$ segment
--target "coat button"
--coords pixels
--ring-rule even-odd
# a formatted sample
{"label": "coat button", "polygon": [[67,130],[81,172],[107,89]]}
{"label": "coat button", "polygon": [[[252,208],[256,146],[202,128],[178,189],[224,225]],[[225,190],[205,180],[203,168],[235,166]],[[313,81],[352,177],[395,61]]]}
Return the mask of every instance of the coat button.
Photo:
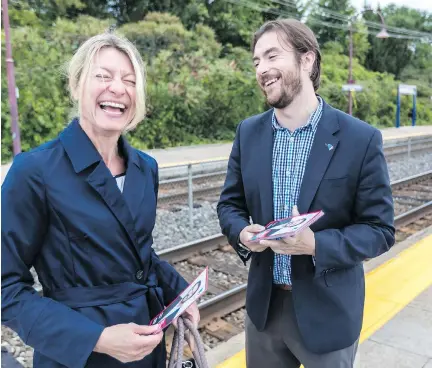
{"label": "coat button", "polygon": [[143,273],[145,273],[141,270],[138,270],[136,273],[136,277],[139,281],[140,280],[143,278]]}

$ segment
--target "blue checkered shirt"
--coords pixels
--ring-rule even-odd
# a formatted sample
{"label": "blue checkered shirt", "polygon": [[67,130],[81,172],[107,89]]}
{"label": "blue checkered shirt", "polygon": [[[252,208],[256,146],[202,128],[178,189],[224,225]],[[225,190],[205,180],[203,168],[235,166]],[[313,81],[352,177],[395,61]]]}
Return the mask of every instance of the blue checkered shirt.
{"label": "blue checkered shirt", "polygon": [[[293,206],[297,204],[299,194],[306,165],[313,143],[318,123],[322,115],[323,101],[318,96],[319,106],[311,115],[306,125],[298,128],[291,133],[288,129],[281,127],[277,121],[274,111],[272,117],[272,124],[274,132],[274,140],[272,162],[272,170],[274,213],[275,220],[291,216]],[[274,260],[273,277],[274,284],[286,284],[291,285],[291,255],[275,254]]]}

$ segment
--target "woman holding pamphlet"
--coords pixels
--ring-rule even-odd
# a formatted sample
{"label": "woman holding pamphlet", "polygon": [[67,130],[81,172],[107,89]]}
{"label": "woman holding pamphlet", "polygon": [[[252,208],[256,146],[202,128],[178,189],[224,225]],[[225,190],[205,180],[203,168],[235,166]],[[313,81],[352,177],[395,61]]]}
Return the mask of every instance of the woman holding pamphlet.
{"label": "woman holding pamphlet", "polygon": [[[189,285],[171,265],[159,259],[152,248],[152,232],[155,224],[158,187],[158,166],[154,159],[129,145],[123,134],[134,129],[145,116],[145,73],[142,59],[132,43],[111,33],[105,33],[89,39],[80,46],[68,65],[68,76],[71,95],[77,106],[77,116],[54,140],[16,157],[2,187],[2,323],[14,330],[26,343],[34,348],[34,367],[122,367],[163,368],[167,362],[163,333],[159,325],[149,325],[151,321]],[[184,313],[197,327],[199,320],[198,305],[194,302]],[[35,269],[43,289],[43,297],[34,290],[31,266]]]}

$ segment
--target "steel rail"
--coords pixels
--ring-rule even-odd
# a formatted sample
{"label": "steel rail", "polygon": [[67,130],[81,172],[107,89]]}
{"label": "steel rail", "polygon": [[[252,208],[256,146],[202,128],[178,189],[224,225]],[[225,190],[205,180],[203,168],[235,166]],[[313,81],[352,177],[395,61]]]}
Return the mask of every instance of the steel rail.
{"label": "steel rail", "polygon": [[[199,304],[201,319],[200,326],[203,326],[208,323],[213,319],[222,317],[239,309],[245,307],[247,283],[245,283],[227,291],[217,295]],[[397,230],[417,220],[432,212],[432,201],[425,204],[400,215],[395,218],[395,226]]]}
{"label": "steel rail", "polygon": [[[230,313],[244,306],[245,295],[246,291],[246,283],[218,295],[199,304],[202,315],[202,321],[207,323],[210,319]],[[208,237],[156,252],[159,257],[163,260],[174,263],[186,260],[195,254],[199,254],[208,252],[217,249],[221,246],[228,244],[228,241],[224,235],[220,234],[216,234]],[[394,222],[397,230],[427,215],[432,212],[432,201],[412,209],[395,217]],[[427,172],[416,175],[396,181],[391,183],[392,190],[394,190],[430,179],[432,176],[432,170]],[[37,291],[40,295],[43,291],[38,287]]]}
{"label": "steel rail", "polygon": [[[177,262],[185,260],[194,254],[207,252],[216,249],[222,245],[228,244],[228,241],[224,235],[220,234],[215,235],[178,246],[160,251],[158,254],[163,259],[170,262]],[[432,170],[430,171],[415,175],[401,180],[395,181],[391,183],[392,190],[394,191],[412,184],[420,183],[424,181],[432,178]],[[430,204],[425,204],[400,215],[394,218],[396,227],[404,225],[398,225],[403,222],[408,223],[414,221],[416,216],[422,216],[424,211],[428,210]],[[414,218],[414,220],[410,220],[410,218]]]}
{"label": "steel rail", "polygon": [[233,312],[245,306],[247,284],[245,283],[230,289],[212,298],[202,302],[198,305],[200,312],[200,327],[204,326],[210,322],[214,319],[228,314]]}
{"label": "steel rail", "polygon": [[[392,190],[396,190],[402,187],[422,181],[426,180],[432,177],[432,170],[427,172],[419,174],[406,178],[391,183]],[[165,204],[175,202],[183,199],[188,196],[188,190],[170,194],[160,195],[158,200],[160,204]],[[193,190],[194,197],[199,197],[208,195],[213,194],[219,194],[222,189],[221,184],[216,186],[211,186],[204,188],[200,188]],[[217,174],[220,176],[220,173]]]}
{"label": "steel rail", "polygon": [[185,244],[170,248],[156,252],[160,259],[173,263],[182,261],[187,259],[191,257],[192,255],[211,251],[217,249],[219,246],[227,244],[227,240],[225,236],[221,234],[217,234],[205,238],[190,242]]}

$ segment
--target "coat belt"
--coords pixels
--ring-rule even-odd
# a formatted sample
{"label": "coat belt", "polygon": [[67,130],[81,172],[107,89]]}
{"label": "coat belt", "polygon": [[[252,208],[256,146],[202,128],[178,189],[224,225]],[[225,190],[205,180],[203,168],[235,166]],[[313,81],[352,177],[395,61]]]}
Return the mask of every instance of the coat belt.
{"label": "coat belt", "polygon": [[92,286],[86,287],[73,287],[64,289],[43,291],[45,296],[73,308],[80,308],[100,306],[123,302],[134,299],[147,293],[147,301],[151,318],[155,316],[163,309],[164,302],[163,299],[163,290],[157,285],[156,273],[150,273],[146,282],[142,284],[134,282],[126,282],[107,285]]}

